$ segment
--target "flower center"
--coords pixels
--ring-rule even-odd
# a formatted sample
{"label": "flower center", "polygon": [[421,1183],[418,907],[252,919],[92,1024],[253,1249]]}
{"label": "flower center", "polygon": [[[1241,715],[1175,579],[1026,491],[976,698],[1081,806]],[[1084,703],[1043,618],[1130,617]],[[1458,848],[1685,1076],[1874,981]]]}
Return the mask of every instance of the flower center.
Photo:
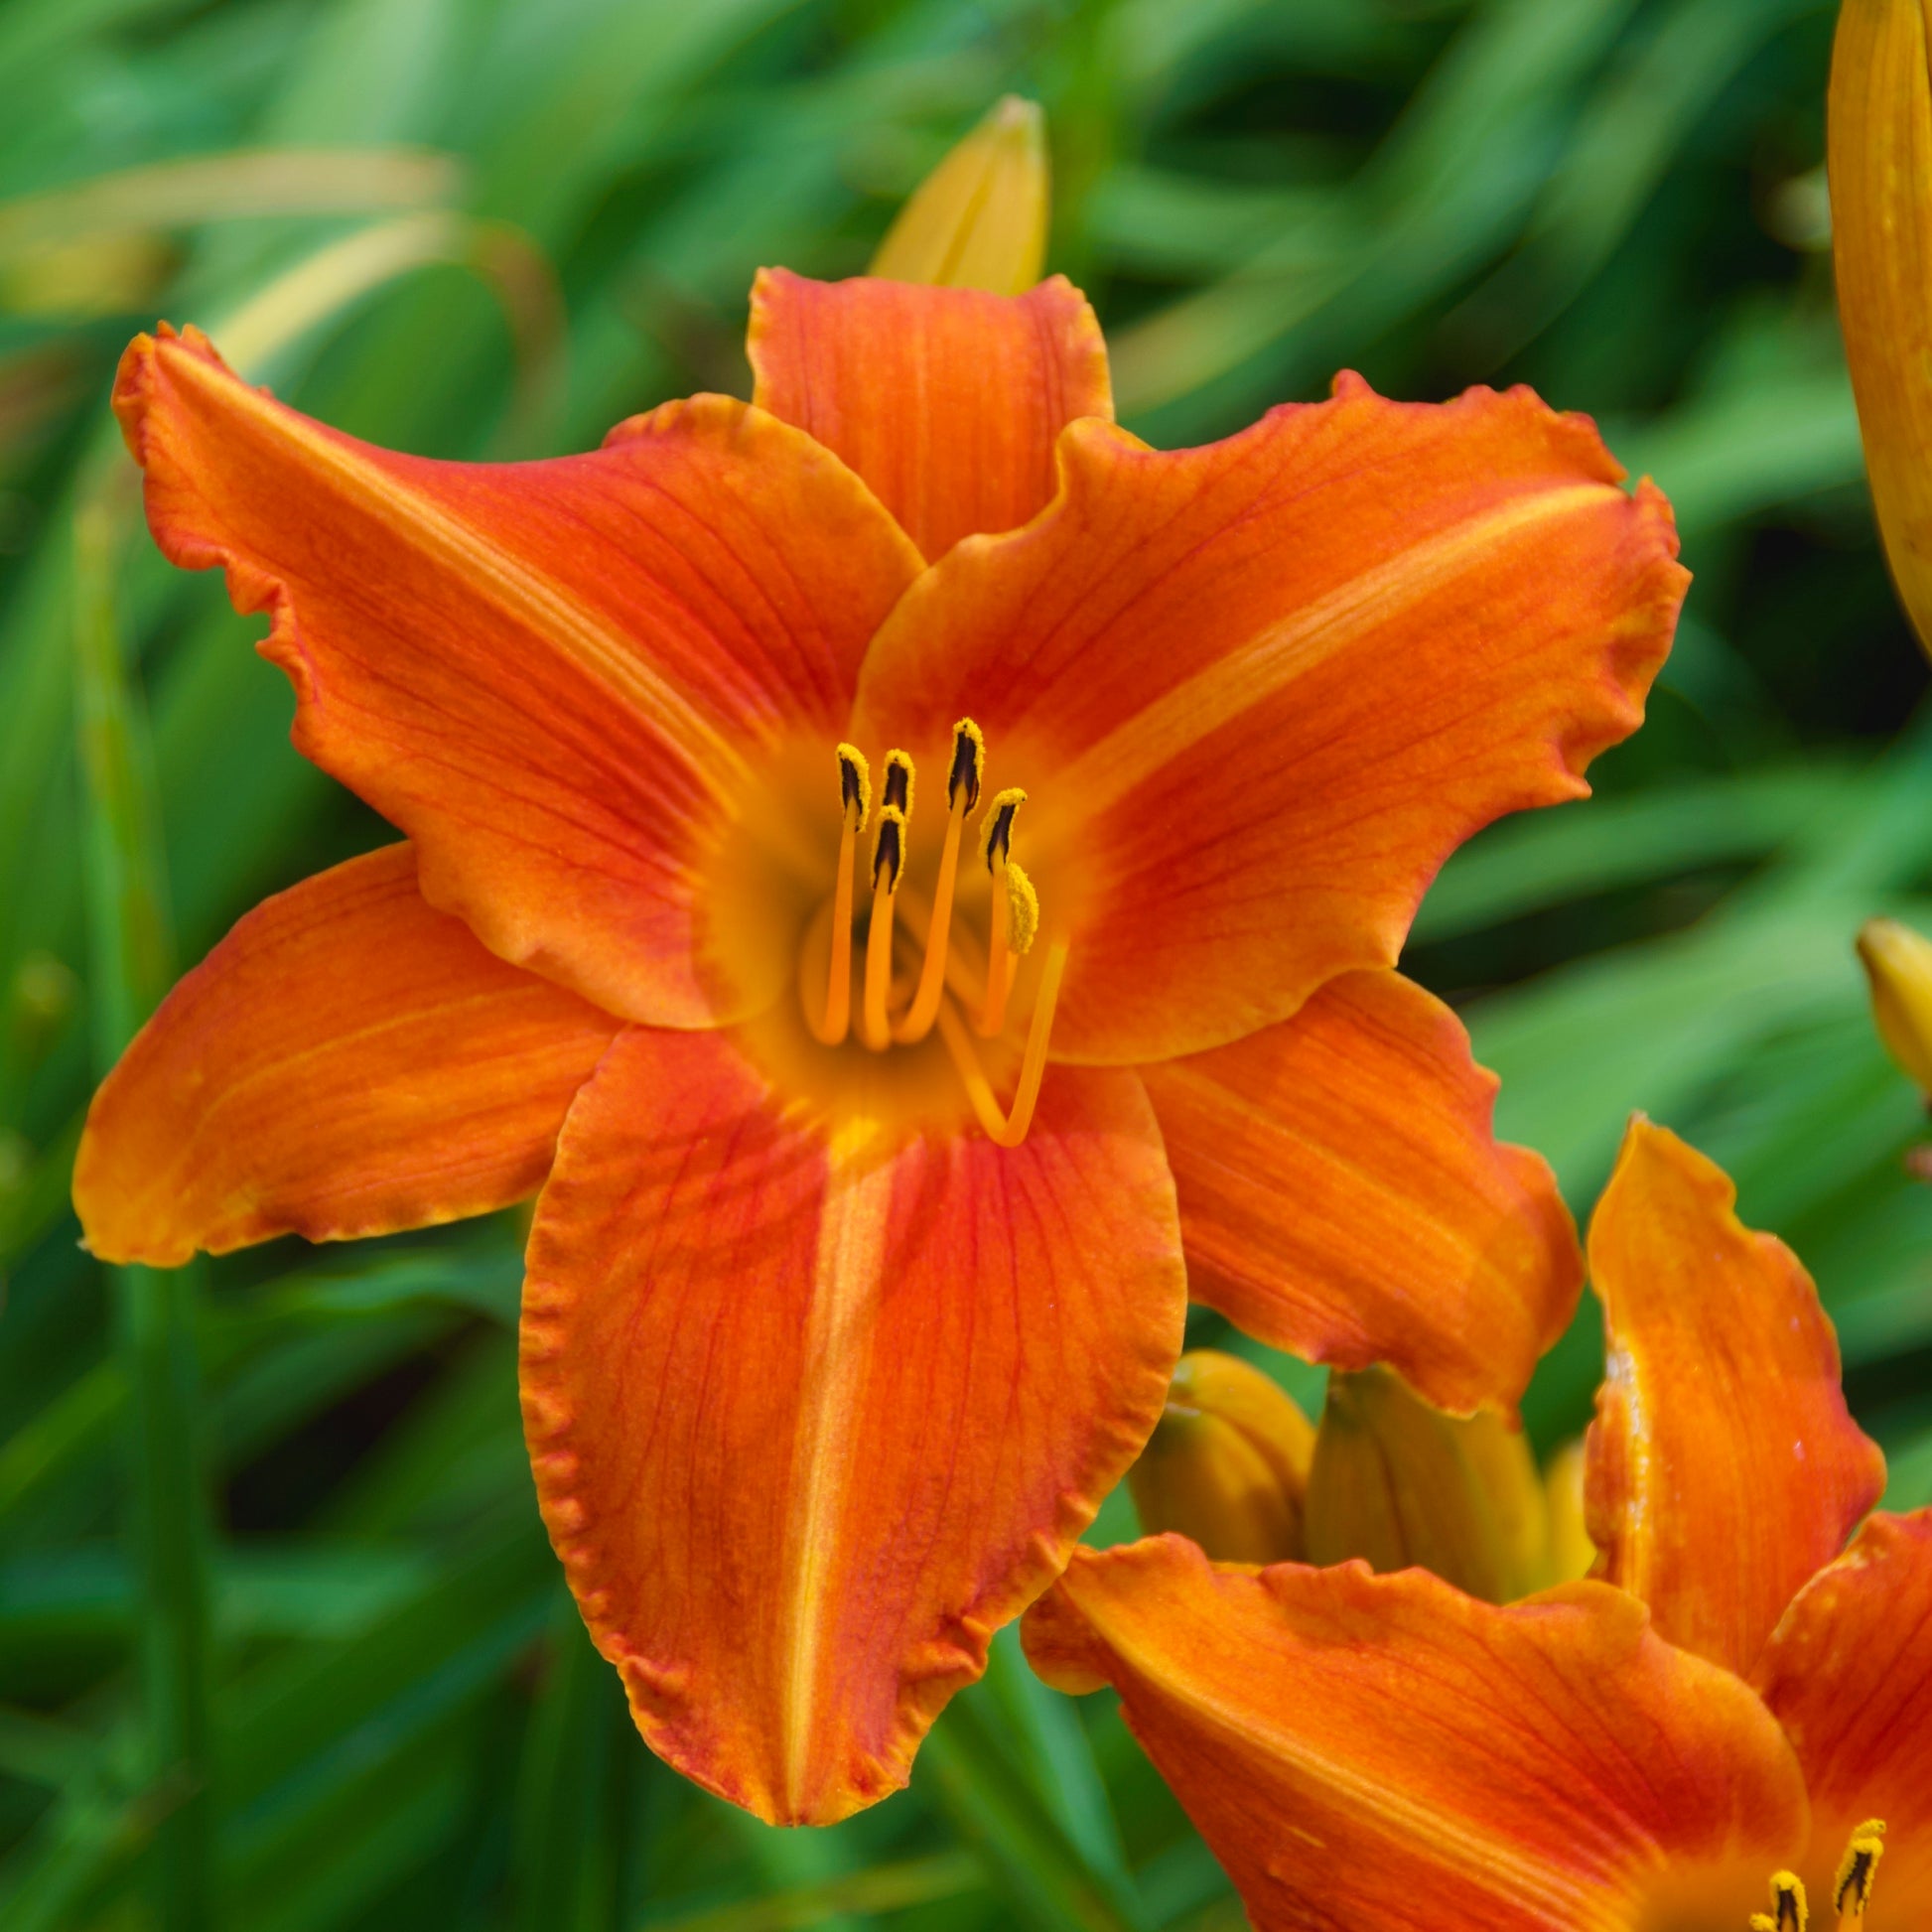
{"label": "flower center", "polygon": [[[1876,1865],[1884,1850],[1885,1823],[1880,1820],[1867,1820],[1857,1828],[1838,1868],[1832,1894],[1839,1932],[1863,1927]],[[1751,1932],[1808,1932],[1810,1915],[1805,1886],[1795,1873],[1779,1870],[1770,1881],[1772,1911],[1752,1913],[1748,1922]]]}
{"label": "flower center", "polygon": [[[1036,1104],[1068,947],[1063,937],[1049,937],[1012,1101],[1001,1105],[973,1041],[1000,1039],[1018,968],[1039,931],[1039,905],[1033,884],[1013,855],[1015,824],[1027,794],[1017,787],[996,792],[979,814],[978,858],[989,878],[984,954],[954,922],[965,824],[980,803],[987,750],[978,726],[968,718],[955,725],[947,782],[943,842],[929,894],[907,872],[916,775],[911,758],[901,750],[887,751],[876,814],[870,765],[856,746],[837,746],[840,833],[831,895],[800,948],[796,983],[805,1025],[821,1046],[841,1046],[853,1033],[874,1054],[918,1045],[936,1029],[973,1111],[990,1140],[1014,1148],[1026,1138]],[[858,856],[870,828],[869,902],[862,920],[856,911]]]}

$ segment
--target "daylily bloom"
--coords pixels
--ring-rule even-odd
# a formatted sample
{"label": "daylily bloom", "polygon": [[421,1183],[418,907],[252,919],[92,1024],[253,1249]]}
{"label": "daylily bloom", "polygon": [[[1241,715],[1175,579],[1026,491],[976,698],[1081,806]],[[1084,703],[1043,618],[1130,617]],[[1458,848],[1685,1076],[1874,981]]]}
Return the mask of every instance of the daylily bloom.
{"label": "daylily bloom", "polygon": [[1877,521],[1898,594],[1924,647],[1932,652],[1932,37],[1922,0],[1843,0],[1834,46],[1828,119],[1828,162],[1839,312]]}
{"label": "daylily bloom", "polygon": [[1021,295],[763,273],[753,295],[754,403],[702,395],[620,425],[599,453],[513,467],[434,463],[365,446],[237,381],[196,332],[137,341],[115,391],[159,545],[185,567],[218,566],[298,691],[297,744],[407,838],[269,900],[177,989],[98,1094],[76,1165],[75,1201],[96,1254],[164,1266],[293,1230],[319,1240],[420,1226],[540,1194],[528,1247],[522,1392],[539,1502],[579,1602],[650,1744],[691,1777],[771,1819],[828,1822],[894,1788],[946,1697],[982,1669],[988,1635],[1044,1587],[1156,1423],[1181,1340],[1184,1248],[1199,1292],[1269,1341],[1348,1366],[1387,1358],[1445,1407],[1510,1406],[1580,1292],[1575,1235],[1543,1164],[1490,1136],[1492,1087],[1448,1009],[1390,971],[1423,889],[1457,842],[1501,812],[1578,795],[1593,753],[1633,730],[1684,591],[1667,506],[1648,484],[1629,494],[1590,426],[1515,390],[1433,407],[1385,402],[1356,378],[1212,447],[1163,455],[1112,426],[1105,348],[1085,302],[1059,279]]}
{"label": "daylily bloom", "polygon": [[1749,1923],[1803,1932],[1806,1896],[1860,1925],[1876,1876],[1871,1932],[1920,1927],[1932,1909],[1932,1511],[1873,1517],[1844,1546],[1883,1486],[1883,1459],[1845,1411],[1835,1337],[1808,1277],[1781,1242],[1741,1227],[1724,1174],[1670,1134],[1636,1121],[1589,1232],[1590,1275],[1606,1315],[1609,1367],[1587,1444],[1587,1503],[1600,1581],[1570,1584],[1506,1608],[1477,1601],[1425,1571],[1214,1566],[1190,1543],[1172,1535],[1077,1558],[1024,1626],[1029,1654],[1048,1681],[1072,1691],[1116,1685],[1130,1724],[1233,1877],[1257,1927],[1421,1927],[1456,1932],[1737,1932]]}

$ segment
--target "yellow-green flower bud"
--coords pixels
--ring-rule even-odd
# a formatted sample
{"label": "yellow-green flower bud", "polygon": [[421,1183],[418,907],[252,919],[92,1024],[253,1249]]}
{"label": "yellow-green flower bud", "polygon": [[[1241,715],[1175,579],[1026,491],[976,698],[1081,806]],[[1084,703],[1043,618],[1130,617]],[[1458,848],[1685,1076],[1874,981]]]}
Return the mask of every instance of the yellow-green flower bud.
{"label": "yellow-green flower bud", "polygon": [[897,281],[981,289],[1004,295],[1019,295],[1039,279],[1044,263],[1049,207],[1049,172],[1043,117],[1037,104],[1008,95],[944,158],[907,201],[875,255],[869,273]]}
{"label": "yellow-green flower bud", "polygon": [[1544,1487],[1522,1431],[1485,1412],[1463,1420],[1436,1409],[1418,1396],[1391,1370],[1332,1373],[1310,1475],[1305,1521],[1309,1561],[1324,1565],[1362,1557],[1378,1572],[1426,1567],[1472,1595],[1502,1603],[1544,1586],[1549,1563],[1549,1525]]}
{"label": "yellow-green flower bud", "polygon": [[1128,1478],[1146,1532],[1175,1531],[1190,1537],[1214,1560],[1258,1564],[1298,1559],[1303,1555],[1303,1501],[1314,1437],[1313,1426],[1289,1396],[1264,1372],[1231,1355],[1202,1349],[1182,1356],[1175,1369],[1165,1413]]}
{"label": "yellow-green flower bud", "polygon": [[1866,921],[1858,935],[1857,948],[1868,978],[1873,1018],[1878,1033],[1893,1061],[1928,1097],[1932,1097],[1932,941],[1894,920],[1876,918]]}

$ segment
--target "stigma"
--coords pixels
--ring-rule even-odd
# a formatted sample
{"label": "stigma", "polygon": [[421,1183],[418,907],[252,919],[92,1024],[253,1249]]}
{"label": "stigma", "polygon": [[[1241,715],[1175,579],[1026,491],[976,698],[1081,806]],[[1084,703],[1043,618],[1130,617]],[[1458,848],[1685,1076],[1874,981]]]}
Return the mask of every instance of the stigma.
{"label": "stigma", "polygon": [[[856,746],[836,747],[840,830],[831,900],[831,944],[823,980],[800,959],[799,992],[807,1027],[821,1045],[842,1046],[853,1035],[872,1053],[919,1044],[936,1029],[981,1128],[998,1146],[1017,1147],[1027,1136],[1037,1100],[1068,948],[1063,938],[1049,937],[1030,1017],[1013,1099],[1003,1107],[985,1071],[973,1039],[1001,1039],[1019,967],[1040,933],[1039,896],[1014,855],[1016,827],[1027,793],[1015,786],[996,792],[981,809],[986,762],[985,738],[971,718],[955,725],[946,782],[944,835],[928,897],[907,876],[917,775],[910,756],[896,748],[885,753],[876,812],[871,764]],[[954,930],[966,823],[978,811],[977,858],[989,877],[983,971],[968,936]],[[869,905],[862,921],[857,910],[859,856],[869,831]],[[863,930],[863,957],[855,961],[855,933]]]}
{"label": "stigma", "polygon": [[[1832,1898],[1838,1932],[1850,1932],[1863,1927],[1876,1867],[1884,1849],[1885,1821],[1873,1819],[1861,1824],[1853,1835],[1834,1879]],[[1750,1932],[1809,1932],[1811,1918],[1803,1880],[1790,1871],[1778,1871],[1770,1881],[1772,1911],[1751,1913],[1748,1923]]]}

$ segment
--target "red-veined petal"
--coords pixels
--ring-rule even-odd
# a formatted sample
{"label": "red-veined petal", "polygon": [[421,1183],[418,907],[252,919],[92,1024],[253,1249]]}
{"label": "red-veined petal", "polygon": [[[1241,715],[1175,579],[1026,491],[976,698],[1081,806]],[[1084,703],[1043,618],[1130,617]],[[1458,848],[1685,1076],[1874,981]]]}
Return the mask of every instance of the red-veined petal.
{"label": "red-veined petal", "polygon": [[1744,1228],[1734,1213],[1735,1189],[1721,1169],[1669,1132],[1638,1116],[1633,1122],[1588,1230],[1588,1273],[1605,1312],[1607,1366],[1587,1444],[1587,1512],[1591,1535],[1604,1555],[1598,1573],[1645,1600],[1668,1640],[1746,1673],[1797,1587],[1834,1556],[1884,1486],[1883,1457],[1846,1411],[1835,1332],[1800,1262],[1779,1240]]}
{"label": "red-veined petal", "polygon": [[1113,417],[1105,345],[1089,305],[1063,278],[1055,277],[1018,297],[866,278],[827,285],[780,270],[763,270],[754,286],[749,351],[757,380],[753,400],[834,451],[864,479],[929,559],[941,555],[966,535],[1017,528],[1043,508],[1055,488],[1054,442],[1064,425],[1082,416]]}
{"label": "red-veined petal", "polygon": [[1870,1518],[1845,1554],[1819,1572],[1794,1597],[1760,1656],[1754,1677],[1765,1702],[1782,1723],[1804,1769],[1815,1815],[1814,1848],[1824,1860],[1836,1859],[1848,1834],[1868,1817],[1885,1821],[1887,1849],[1879,1869],[1873,1925],[1920,1926],[1932,1915],[1932,1509],[1901,1516],[1881,1514]]}
{"label": "red-veined petal", "polygon": [[774,961],[757,982],[707,949],[706,906],[694,870],[723,843],[772,742],[801,732],[842,736],[859,657],[871,632],[919,566],[912,548],[855,477],[799,433],[738,402],[703,396],[623,425],[604,451],[538,464],[462,466],[382,452],[311,421],[234,378],[199,334],[138,339],[124,358],[114,398],[133,453],[146,469],[149,521],[164,552],[187,568],[224,566],[236,608],[274,614],[264,649],[298,690],[297,748],[412,835],[429,902],[462,915],[489,948],[630,1018],[695,1026],[763,1004],[791,963]]}
{"label": "red-veined petal", "polygon": [[1802,1844],[1806,1808],[1799,1769],[1777,1725],[1742,1682],[1658,1640],[1635,1600],[1598,1585],[1579,1584],[1508,1608],[1480,1604],[1421,1570],[1376,1578],[1356,1563],[1322,1571],[1285,1564],[1258,1573],[1211,1566],[1191,1544],[1173,1536],[1077,1556],[1023,1626],[1029,1656],[1046,1681],[1071,1692],[1114,1684],[1133,1730],[1228,1871],[1258,1928],[1428,1928],[1428,1932],[1629,1932],[1632,1908],[1664,1860],[1702,1865],[1756,1852],[1767,1873]]}
{"label": "red-veined petal", "polygon": [[548,1169],[566,1109],[621,1024],[559,986],[498,960],[457,918],[430,909],[417,891],[413,850],[405,843],[350,861],[270,898],[252,911],[170,994],[95,1094],[76,1159],[72,1191],[89,1248],[107,1260],[177,1266],[199,1249],[218,1253],[292,1231],[317,1241],[415,1228],[494,1209],[534,1193]]}
{"label": "red-veined petal", "polygon": [[1532,1152],[1495,1141],[1491,1124],[1496,1078],[1474,1063],[1465,1032],[1449,1007],[1397,973],[1361,971],[1328,982],[1292,1020],[1215,1050],[1144,1069],[1176,1179],[1193,1298],[1219,1310],[1260,1340],[1350,1370],[1385,1361],[1438,1406],[1466,1414],[1483,1403],[1513,1407],[1540,1356],[1565,1329],[1583,1285],[1576,1231],[1546,1163]]}
{"label": "red-veined petal", "polygon": [[622,1674],[639,1728],[656,1751],[697,1781],[771,1820],[828,1823],[901,1785],[919,1738],[950,1694],[982,1670],[988,1636],[1043,1587],[1154,1426],[1179,1346],[1185,1288],[1171,1186],[1151,1109],[1132,1074],[1049,1072],[1025,1145],[1003,1152],[978,1134],[885,1139],[862,1127],[821,1132],[779,1101],[729,1036],[634,1030],[617,1042],[572,1111],[534,1223],[524,1304],[523,1384],[527,1435],[544,1514],[594,1637]]}
{"label": "red-veined petal", "polygon": [[1636,728],[1647,686],[1666,653],[1685,583],[1667,504],[1647,485],[1632,497],[1588,422],[1553,413],[1526,391],[1473,391],[1448,406],[1395,404],[1343,376],[1330,402],[1280,408],[1240,435],[1203,449],[1158,454],[1108,425],[1083,421],[1062,434],[1060,493],[1025,531],[963,545],[936,564],[898,605],[867,655],[854,732],[937,761],[953,718],[975,717],[989,744],[989,785],[1026,787],[1029,814],[1014,844],[1038,890],[1042,918],[1073,936],[1053,1049],[1068,1060],[1145,1062],[1211,1047],[1289,1017],[1317,986],[1345,969],[1393,965],[1424,888],[1456,844],[1502,812],[1583,795],[1588,759]]}

